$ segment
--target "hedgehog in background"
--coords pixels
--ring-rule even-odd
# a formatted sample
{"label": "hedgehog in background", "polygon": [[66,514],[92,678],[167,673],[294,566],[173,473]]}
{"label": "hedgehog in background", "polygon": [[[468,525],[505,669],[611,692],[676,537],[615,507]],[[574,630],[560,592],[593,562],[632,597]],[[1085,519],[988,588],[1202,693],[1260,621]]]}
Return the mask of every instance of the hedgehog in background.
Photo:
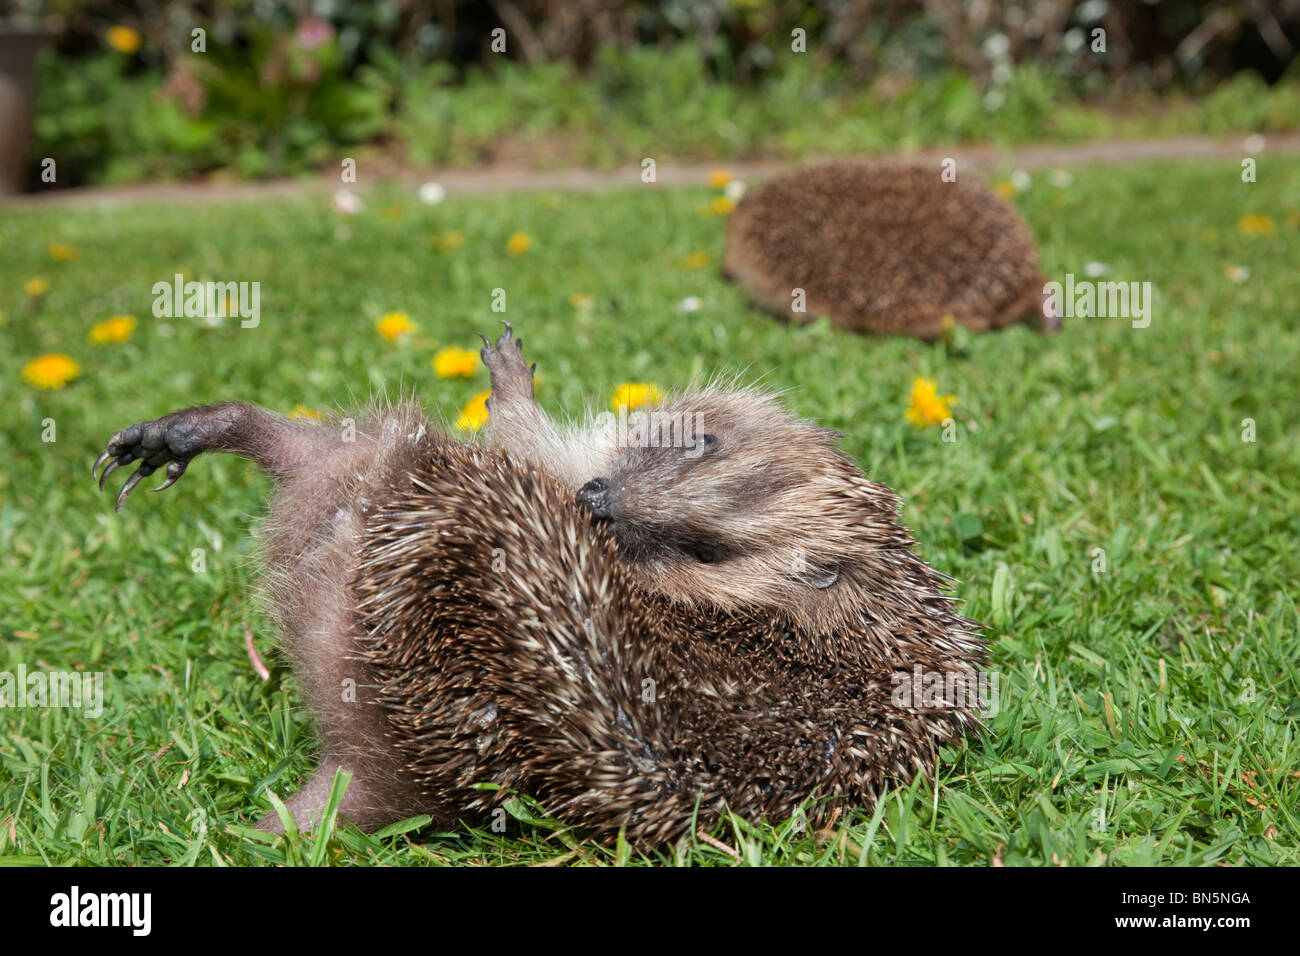
{"label": "hedgehog in background", "polygon": [[[1044,312],[1044,278],[1038,268],[1036,244],[1029,229],[1013,207],[983,185],[966,180],[944,182],[939,169],[912,165],[836,162],[795,170],[749,191],[730,218],[723,271],[769,310],[804,322],[826,315],[837,325],[858,333],[904,334],[931,341],[942,334],[946,317],[973,331],[998,329],[1023,321],[1054,331],[1060,321]],[[802,309],[795,296],[802,289]]]}

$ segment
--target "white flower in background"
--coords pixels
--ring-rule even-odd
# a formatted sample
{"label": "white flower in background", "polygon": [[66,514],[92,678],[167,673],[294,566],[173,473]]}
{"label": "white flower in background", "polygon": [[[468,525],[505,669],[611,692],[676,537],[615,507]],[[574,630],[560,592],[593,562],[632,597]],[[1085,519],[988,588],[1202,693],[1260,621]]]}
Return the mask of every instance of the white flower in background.
{"label": "white flower in background", "polygon": [[994,84],[999,86],[1004,85],[1010,81],[1013,75],[1012,67],[1009,62],[1004,60],[998,62],[993,68],[991,72],[991,79]]}
{"label": "white flower in background", "polygon": [[435,181],[429,181],[422,184],[419,188],[418,193],[418,197],[421,202],[430,205],[437,205],[444,201],[446,197],[446,190],[443,185]]}
{"label": "white flower in background", "polygon": [[999,90],[992,90],[985,94],[983,102],[986,109],[990,111],[995,111],[1001,108],[1005,101],[1005,95]]}
{"label": "white flower in background", "polygon": [[1067,170],[1058,168],[1051,171],[1049,175],[1049,180],[1055,187],[1063,189],[1068,188],[1072,185],[1073,179],[1072,174]]}
{"label": "white flower in background", "polygon": [[1266,139],[1263,135],[1255,133],[1249,135],[1244,139],[1243,146],[1245,153],[1252,154],[1264,151],[1266,147],[1267,143]]}
{"label": "white flower in background", "polygon": [[1010,181],[1018,192],[1022,192],[1026,191],[1030,188],[1032,181],[1029,173],[1023,169],[1014,169],[1010,176]]}
{"label": "white flower in background", "polygon": [[983,53],[989,60],[997,60],[1006,56],[1010,47],[1010,40],[1004,33],[994,33],[985,39],[983,43]]}
{"label": "white flower in background", "polygon": [[1102,276],[1108,273],[1110,269],[1108,264],[1097,261],[1091,261],[1084,264],[1084,272],[1086,276],[1094,278]]}
{"label": "white flower in background", "polygon": [[702,306],[702,300],[697,296],[688,296],[682,300],[678,307],[680,311],[688,313],[698,311]]}
{"label": "white flower in background", "polygon": [[732,180],[726,184],[723,191],[726,198],[734,202],[738,202],[745,194],[747,187],[746,183],[741,180]]}
{"label": "white flower in background", "polygon": [[1232,281],[1238,283],[1245,283],[1249,278],[1251,273],[1248,267],[1237,265],[1233,265],[1228,267],[1225,271],[1226,276]]}
{"label": "white flower in background", "polygon": [[1065,32],[1063,39],[1063,46],[1066,52],[1070,54],[1078,53],[1084,47],[1085,39],[1083,31],[1077,28],[1073,28]]}
{"label": "white flower in background", "polygon": [[1076,9],[1076,16],[1081,23],[1091,23],[1101,20],[1108,11],[1109,7],[1107,0],[1086,0]]}
{"label": "white flower in background", "polygon": [[362,210],[363,206],[362,200],[348,189],[339,189],[334,193],[332,204],[335,211],[344,215],[356,215]]}

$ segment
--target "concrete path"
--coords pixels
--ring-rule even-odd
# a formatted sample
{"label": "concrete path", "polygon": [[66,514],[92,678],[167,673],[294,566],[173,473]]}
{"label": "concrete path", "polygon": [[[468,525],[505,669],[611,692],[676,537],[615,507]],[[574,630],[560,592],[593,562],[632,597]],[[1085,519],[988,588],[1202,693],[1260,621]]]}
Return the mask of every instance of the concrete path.
{"label": "concrete path", "polygon": [[[1157,140],[1112,141],[1059,145],[1035,145],[1019,147],[966,146],[927,149],[894,157],[863,157],[873,159],[900,158],[937,164],[943,157],[956,157],[959,168],[984,172],[1017,168],[1032,169],[1163,159],[1240,159],[1248,155],[1300,152],[1300,132],[1265,136],[1263,149],[1243,135],[1226,140],[1192,136]],[[110,188],[64,189],[0,199],[0,206],[87,205],[115,205],[141,202],[194,203],[251,201],[337,189],[341,184],[333,176],[254,183],[150,183]],[[415,184],[435,179],[451,194],[538,190],[595,190],[640,185],[640,165],[611,170],[576,169],[551,171],[508,165],[493,165],[464,169],[405,169],[384,180]],[[657,165],[657,183],[662,186],[705,184],[711,171],[725,167],[734,177],[753,183],[798,164],[784,161],[676,163],[667,160]],[[364,193],[366,186],[362,184],[348,187]]]}

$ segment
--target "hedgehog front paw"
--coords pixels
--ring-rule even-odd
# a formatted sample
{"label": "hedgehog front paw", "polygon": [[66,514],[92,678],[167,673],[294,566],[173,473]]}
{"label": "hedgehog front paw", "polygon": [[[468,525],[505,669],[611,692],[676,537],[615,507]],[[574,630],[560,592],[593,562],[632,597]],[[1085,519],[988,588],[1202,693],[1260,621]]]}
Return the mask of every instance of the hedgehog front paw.
{"label": "hedgehog front paw", "polygon": [[533,397],[533,377],[536,367],[527,365],[522,354],[522,340],[513,338],[511,325],[504,321],[505,330],[493,345],[483,336],[484,347],[481,351],[481,357],[490,374],[493,401],[508,401],[516,398],[531,401]]}
{"label": "hedgehog front paw", "polygon": [[107,466],[98,477],[99,489],[103,490],[106,478],[119,467],[139,461],[140,465],[127,480],[116,499],[115,511],[119,511],[130,493],[140,481],[165,465],[166,481],[153,491],[162,491],[174,484],[184,473],[190,460],[203,450],[193,413],[195,408],[173,413],[156,420],[134,424],[119,431],[111,439],[92,467],[92,478],[107,461]]}

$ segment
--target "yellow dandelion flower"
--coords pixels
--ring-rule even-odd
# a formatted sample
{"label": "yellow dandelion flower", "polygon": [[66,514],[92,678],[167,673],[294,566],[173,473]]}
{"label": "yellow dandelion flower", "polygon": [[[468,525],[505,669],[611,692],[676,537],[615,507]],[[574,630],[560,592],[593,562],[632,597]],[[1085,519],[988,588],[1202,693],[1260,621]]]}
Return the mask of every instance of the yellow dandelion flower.
{"label": "yellow dandelion flower", "polygon": [[302,404],[296,404],[292,411],[288,415],[289,418],[295,420],[314,420],[318,421],[323,419],[322,415],[319,411],[310,408]]}
{"label": "yellow dandelion flower", "polygon": [[33,277],[25,283],[24,288],[27,295],[33,298],[38,298],[42,297],[48,293],[50,289],[50,283],[42,277]]}
{"label": "yellow dandelion flower", "polygon": [[711,209],[715,214],[723,216],[731,214],[736,207],[736,202],[725,196],[714,197],[710,205]]}
{"label": "yellow dandelion flower", "polygon": [[23,378],[36,387],[54,389],[61,388],[81,374],[81,367],[73,358],[61,353],[50,353],[32,360],[24,366],[21,373]]}
{"label": "yellow dandelion flower", "polygon": [[391,312],[386,314],[374,323],[378,332],[385,340],[392,342],[403,336],[415,331],[415,327],[405,312]]}
{"label": "yellow dandelion flower", "polygon": [[662,393],[658,387],[650,383],[622,383],[616,387],[610,403],[616,412],[624,408],[630,411],[644,405],[659,402]]}
{"label": "yellow dandelion flower", "polygon": [[492,392],[488,390],[476,394],[462,409],[455,426],[458,431],[477,431],[488,421],[489,415],[486,403]]}
{"label": "yellow dandelion flower", "polygon": [[709,259],[708,255],[702,252],[695,252],[685,258],[683,263],[686,268],[693,269],[703,268],[709,264]]}
{"label": "yellow dandelion flower", "polygon": [[70,244],[61,242],[54,242],[48,248],[48,253],[51,259],[58,261],[69,261],[74,259],[78,256],[78,251],[76,247]]}
{"label": "yellow dandelion flower", "polygon": [[431,363],[437,376],[441,378],[464,377],[472,377],[478,369],[479,356],[476,351],[461,348],[457,346],[449,346],[439,351],[433,358]]}
{"label": "yellow dandelion flower", "polygon": [[127,26],[117,25],[108,29],[106,35],[107,44],[119,52],[130,55],[138,51],[141,45],[141,37],[137,31]]}
{"label": "yellow dandelion flower", "polygon": [[708,180],[708,185],[712,188],[721,189],[727,186],[732,180],[732,175],[730,171],[725,169],[715,169],[709,173]]}
{"label": "yellow dandelion flower", "polygon": [[572,306],[579,309],[590,309],[594,304],[594,297],[588,294],[574,292],[569,297],[569,301]]}
{"label": "yellow dandelion flower", "polygon": [[914,378],[910,398],[910,404],[906,414],[907,419],[918,427],[941,424],[944,420],[952,417],[950,405],[956,403],[956,397],[952,395],[938,395],[936,379]]}
{"label": "yellow dandelion flower", "polygon": [[997,194],[1004,198],[1009,199],[1016,195],[1018,191],[1015,185],[1009,181],[1001,181],[996,184],[994,188]]}
{"label": "yellow dandelion flower", "polygon": [[506,246],[507,252],[513,256],[521,254],[527,251],[532,246],[532,240],[530,236],[524,232],[520,231],[511,235],[508,240]]}
{"label": "yellow dandelion flower", "polygon": [[134,317],[127,315],[120,315],[111,317],[95,325],[88,334],[88,340],[95,344],[120,343],[127,341],[138,324]]}
{"label": "yellow dandelion flower", "polygon": [[464,234],[458,230],[451,230],[434,238],[433,243],[434,248],[439,251],[449,251],[458,248],[464,244],[465,240]]}
{"label": "yellow dandelion flower", "polygon": [[1248,214],[1241,217],[1238,223],[1239,229],[1244,233],[1252,235],[1270,236],[1274,234],[1275,228],[1273,221],[1267,216],[1258,214]]}

